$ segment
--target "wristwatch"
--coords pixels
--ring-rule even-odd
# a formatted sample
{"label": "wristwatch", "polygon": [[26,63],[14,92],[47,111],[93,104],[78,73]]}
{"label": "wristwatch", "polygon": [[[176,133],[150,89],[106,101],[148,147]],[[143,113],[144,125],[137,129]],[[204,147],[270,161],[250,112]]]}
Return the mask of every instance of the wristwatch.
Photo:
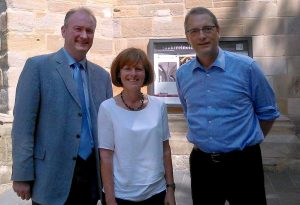
{"label": "wristwatch", "polygon": [[169,183],[171,184],[166,184],[166,188],[172,188],[175,192],[176,187],[175,183]]}

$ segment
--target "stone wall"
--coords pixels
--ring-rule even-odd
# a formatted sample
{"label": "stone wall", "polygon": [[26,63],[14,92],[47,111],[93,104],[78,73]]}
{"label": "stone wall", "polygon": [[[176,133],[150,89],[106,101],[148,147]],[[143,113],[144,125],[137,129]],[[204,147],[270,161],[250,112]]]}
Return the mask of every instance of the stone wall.
{"label": "stone wall", "polygon": [[[299,130],[300,123],[300,40],[300,0],[294,0],[156,0],[18,0],[0,0],[0,37],[1,41],[0,62],[0,113],[6,113],[5,119],[11,119],[14,104],[15,92],[17,81],[26,59],[30,56],[57,51],[64,43],[60,33],[60,29],[66,11],[71,8],[83,5],[92,9],[97,17],[98,23],[93,47],[89,53],[88,58],[108,69],[113,58],[120,50],[132,46],[140,48],[147,51],[148,39],[167,38],[184,38],[183,20],[185,15],[190,8],[197,6],[209,7],[216,15],[221,23],[221,36],[253,36],[253,55],[262,67],[276,93],[278,102],[281,112],[294,120]],[[0,153],[7,152],[3,147],[10,147],[9,140],[4,141],[2,136],[0,143],[7,143],[0,148]],[[4,129],[4,123],[0,130]]]}
{"label": "stone wall", "polygon": [[1,103],[0,112],[10,114],[13,108],[16,83],[25,61],[30,56],[56,51],[62,46],[63,40],[60,33],[60,28],[62,24],[65,12],[70,8],[82,5],[89,7],[95,12],[98,22],[94,45],[89,53],[89,59],[103,66],[108,69],[114,56],[121,50],[130,46],[139,47],[146,51],[149,38],[184,38],[183,22],[186,12],[191,8],[197,6],[204,6],[210,8],[216,15],[221,23],[221,36],[253,36],[253,51],[254,57],[261,65],[276,93],[281,112],[290,116],[295,119],[300,118],[300,112],[297,108],[300,104],[300,70],[299,66],[300,58],[300,44],[298,40],[300,36],[300,0],[250,0],[246,1],[236,0],[74,0],[70,1],[60,0],[6,0],[1,2],[1,70],[0,75]]}
{"label": "stone wall", "polygon": [[7,41],[6,37],[7,35],[6,14],[6,2],[1,0],[0,3],[0,103],[0,113],[7,113],[8,111],[8,82],[6,73],[8,69],[7,58]]}

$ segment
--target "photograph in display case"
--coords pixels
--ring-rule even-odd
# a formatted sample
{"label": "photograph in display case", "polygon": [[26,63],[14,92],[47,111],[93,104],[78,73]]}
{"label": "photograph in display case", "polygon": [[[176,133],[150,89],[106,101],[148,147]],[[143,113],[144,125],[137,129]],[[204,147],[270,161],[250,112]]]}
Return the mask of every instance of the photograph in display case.
{"label": "photograph in display case", "polygon": [[[152,63],[154,67],[155,77],[154,83],[148,87],[148,93],[152,95],[157,96],[162,100],[169,106],[176,106],[180,105],[180,103],[176,87],[176,71],[182,64],[186,63],[193,58],[195,58],[195,53],[192,48],[184,38],[178,39],[150,39],[148,46],[148,56]],[[245,37],[228,37],[220,39],[220,45],[223,49],[250,56],[252,57],[252,45],[251,38]]]}

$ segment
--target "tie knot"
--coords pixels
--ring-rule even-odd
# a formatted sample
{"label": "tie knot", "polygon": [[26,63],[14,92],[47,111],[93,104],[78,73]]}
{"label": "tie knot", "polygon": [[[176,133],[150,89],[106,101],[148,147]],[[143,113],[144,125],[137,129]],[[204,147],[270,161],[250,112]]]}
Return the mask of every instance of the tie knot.
{"label": "tie knot", "polygon": [[77,62],[73,64],[72,65],[73,68],[77,68],[82,69],[83,67],[81,63]]}

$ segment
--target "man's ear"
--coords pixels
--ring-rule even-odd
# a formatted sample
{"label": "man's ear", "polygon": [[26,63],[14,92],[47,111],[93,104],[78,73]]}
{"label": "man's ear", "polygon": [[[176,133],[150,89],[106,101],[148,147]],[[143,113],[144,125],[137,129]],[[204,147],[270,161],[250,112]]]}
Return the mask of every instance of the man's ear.
{"label": "man's ear", "polygon": [[66,29],[64,25],[61,27],[61,33],[63,37],[64,39],[65,37],[65,35]]}
{"label": "man's ear", "polygon": [[221,36],[220,33],[220,27],[215,28],[217,29],[218,36],[219,40]]}
{"label": "man's ear", "polygon": [[190,43],[188,35],[186,34],[187,43],[190,45],[192,44]]}

